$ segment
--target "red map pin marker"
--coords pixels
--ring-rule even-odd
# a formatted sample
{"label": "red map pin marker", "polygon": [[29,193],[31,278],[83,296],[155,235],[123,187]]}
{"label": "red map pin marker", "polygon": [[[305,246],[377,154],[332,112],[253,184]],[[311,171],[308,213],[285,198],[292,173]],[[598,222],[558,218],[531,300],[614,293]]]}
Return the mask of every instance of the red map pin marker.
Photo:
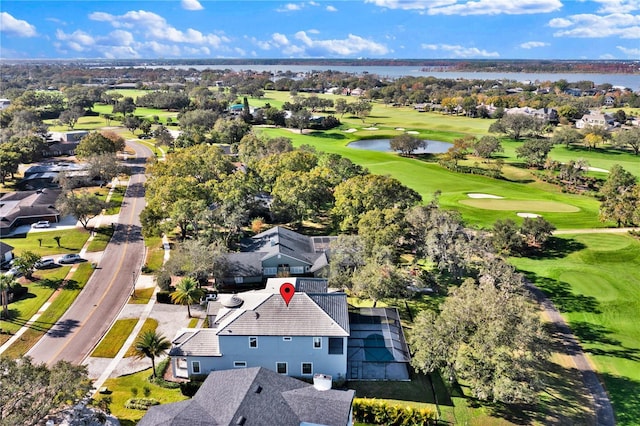
{"label": "red map pin marker", "polygon": [[285,283],[281,285],[280,289],[280,293],[286,304],[288,306],[291,300],[295,293],[295,288],[293,284],[289,283]]}

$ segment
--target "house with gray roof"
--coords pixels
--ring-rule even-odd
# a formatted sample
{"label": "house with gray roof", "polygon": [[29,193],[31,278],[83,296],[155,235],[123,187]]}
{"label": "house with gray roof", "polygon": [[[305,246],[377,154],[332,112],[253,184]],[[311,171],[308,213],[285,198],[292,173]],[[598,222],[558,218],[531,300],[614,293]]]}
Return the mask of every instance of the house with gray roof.
{"label": "house with gray roof", "polygon": [[324,236],[309,237],[280,226],[276,226],[241,242],[240,252],[230,253],[227,258],[229,263],[228,276],[223,279],[223,285],[262,283],[267,278],[279,276],[318,276],[328,265],[328,259],[327,252],[330,241],[338,237]]}
{"label": "house with gray roof", "polygon": [[144,417],[138,422],[138,426],[170,426],[183,425],[196,426],[239,425],[249,426],[256,425],[300,426],[302,425],[352,426],[352,402],[356,392],[352,390],[340,390],[332,389],[324,383],[325,377],[317,376],[314,385],[259,367],[240,370],[231,370],[217,371],[210,373],[194,397],[184,401],[150,407]]}
{"label": "house with gray roof", "polygon": [[[393,308],[355,309],[348,305],[346,294],[328,288],[328,280],[309,277],[270,278],[264,290],[243,292],[238,294],[220,294],[217,300],[208,302],[207,311],[208,328],[180,330],[174,339],[169,354],[174,377],[190,378],[218,370],[247,368],[259,366],[273,370],[281,374],[309,379],[318,373],[332,376],[337,379],[372,380],[409,380],[408,366],[410,357],[397,310]],[[283,284],[293,285],[295,292],[288,305],[279,292]]]}
{"label": "house with gray roof", "polygon": [[287,305],[279,291],[280,287],[273,286],[262,291],[251,291],[233,295],[229,294],[220,295],[217,301],[210,302],[207,310],[209,329],[182,329],[173,341],[173,346],[169,353],[174,377],[190,377],[205,374],[213,371],[261,366],[289,376],[312,378],[315,373],[331,375],[335,378],[345,378],[347,371],[347,341],[350,333],[348,307],[345,293],[337,292],[327,292],[325,280],[324,292],[313,292],[297,291]]}
{"label": "house with gray roof", "polygon": [[60,213],[55,207],[55,203],[60,193],[60,190],[48,189],[14,192],[4,194],[0,199],[0,235],[4,236],[10,234],[14,228],[21,225],[30,224],[43,220],[47,220],[51,222],[58,222],[60,218]]}

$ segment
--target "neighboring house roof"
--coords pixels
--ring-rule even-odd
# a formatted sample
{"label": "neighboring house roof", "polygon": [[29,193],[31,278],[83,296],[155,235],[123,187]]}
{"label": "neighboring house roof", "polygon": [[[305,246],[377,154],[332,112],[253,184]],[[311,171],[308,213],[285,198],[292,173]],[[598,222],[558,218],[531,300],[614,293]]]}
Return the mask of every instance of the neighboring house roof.
{"label": "neighboring house roof", "polygon": [[3,258],[5,254],[11,252],[14,248],[14,247],[1,241],[0,242],[0,258]]}
{"label": "neighboring house roof", "polygon": [[151,407],[140,421],[138,426],[157,426],[170,425],[174,426],[261,425],[298,426],[303,423],[332,426],[343,426],[350,423],[351,406],[355,392],[351,390],[318,390],[312,385],[261,367],[243,369],[212,371],[193,398],[185,401]]}
{"label": "neighboring house roof", "polygon": [[44,189],[35,191],[24,191],[8,193],[0,198],[0,229],[10,229],[18,219],[35,219],[43,217],[59,216],[59,212],[55,207],[55,203],[61,191],[50,189]]}
{"label": "neighboring house roof", "polygon": [[308,265],[310,272],[314,272],[328,266],[328,259],[324,251],[328,250],[329,244],[335,237],[309,237],[279,226],[276,226],[241,242],[241,251],[237,253],[230,253],[227,257],[230,264],[230,276],[262,276],[262,263],[276,256],[289,258]]}
{"label": "neighboring house roof", "polygon": [[281,286],[286,283],[290,283],[293,284],[297,292],[314,293],[328,293],[328,280],[324,278],[293,277],[287,277],[285,278],[270,278],[267,282],[265,290],[274,293],[278,293]]}

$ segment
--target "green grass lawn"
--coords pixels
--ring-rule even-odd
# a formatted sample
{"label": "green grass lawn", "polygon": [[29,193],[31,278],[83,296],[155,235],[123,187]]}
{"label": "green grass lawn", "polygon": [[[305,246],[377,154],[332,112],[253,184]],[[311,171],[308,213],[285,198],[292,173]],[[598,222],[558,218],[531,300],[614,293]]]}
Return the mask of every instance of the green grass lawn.
{"label": "green grass lawn", "polygon": [[121,208],[122,202],[124,198],[126,187],[118,186],[111,192],[111,196],[109,200],[112,206],[104,211],[106,215],[114,215],[119,213]]}
{"label": "green grass lawn", "polygon": [[179,389],[167,389],[151,383],[147,380],[151,373],[151,368],[141,372],[116,378],[110,378],[104,384],[111,392],[112,403],[110,406],[111,413],[118,418],[123,426],[133,426],[143,417],[146,412],[140,410],[128,409],[124,407],[125,402],[133,396],[131,389],[135,387],[138,391],[138,397],[142,396],[144,387],[150,388],[150,397],[156,399],[162,404],[181,401],[188,398],[183,396]]}
{"label": "green grass lawn", "polygon": [[106,249],[106,247],[112,236],[114,231],[111,226],[105,226],[95,229],[94,239],[90,242],[87,248],[87,251],[92,252],[102,251]]}
{"label": "green grass lawn", "polygon": [[[78,264],[78,268],[71,278],[48,308],[28,330],[21,336],[19,340],[10,347],[3,355],[16,358],[28,353],[26,352],[35,345],[40,338],[55,324],[71,305],[90,277],[93,271],[91,265],[87,263]],[[46,281],[46,287],[51,290],[48,296],[43,294],[42,301],[34,313],[38,310],[41,305],[45,302],[59,284],[58,280]],[[28,319],[31,317],[24,317]]]}
{"label": "green grass lawn", "polygon": [[129,337],[138,321],[138,319],[132,318],[117,320],[109,330],[108,332],[100,342],[91,355],[93,357],[114,358],[122,347],[126,339]]}
{"label": "green grass lawn", "polygon": [[[291,138],[296,146],[308,144],[321,151],[338,153],[365,167],[372,173],[393,176],[422,195],[424,202],[428,201],[436,191],[441,191],[440,202],[442,207],[459,210],[468,225],[490,227],[497,219],[511,218],[517,222],[523,220],[517,216],[518,212],[538,213],[551,222],[559,229],[594,228],[606,226],[598,220],[599,203],[595,199],[583,196],[562,193],[559,188],[535,181],[530,173],[525,174],[526,178],[517,181],[499,180],[483,176],[456,173],[442,168],[431,158],[409,158],[390,153],[353,149],[346,146],[353,136],[337,130],[325,132],[314,132],[309,135],[301,135],[284,129],[262,128],[258,130],[271,137],[282,136]],[[501,210],[474,207],[463,203],[469,202],[468,193],[486,193],[500,196],[507,200],[515,202]],[[550,212],[533,208],[539,200],[541,206],[547,203],[558,203],[575,211],[570,213],[554,211]],[[456,120],[455,116],[447,119]]]}
{"label": "green grass lawn", "polygon": [[4,320],[0,320],[0,329],[11,334],[4,334],[0,335],[0,344],[6,341],[28,321],[31,317],[37,313],[40,308],[59,286],[71,268],[70,266],[65,266],[60,268],[36,271],[32,282],[22,278],[19,280],[23,286],[28,287],[28,293],[21,299],[9,304],[10,321]]}
{"label": "green grass lawn", "polygon": [[513,259],[513,263],[528,275],[530,279],[550,297],[568,322],[596,367],[610,395],[619,425],[637,425],[640,418],[640,328],[638,324],[640,309],[640,241],[626,235],[600,234],[580,234],[558,238],[557,250],[547,256],[536,259]]}
{"label": "green grass lawn", "polygon": [[145,260],[145,265],[147,273],[150,273],[158,271],[161,269],[164,261],[164,250],[162,241],[162,237],[145,237],[145,245],[147,248],[147,256]]}
{"label": "green grass lawn", "polygon": [[[80,251],[90,235],[88,231],[83,229],[76,228],[72,229],[55,230],[43,232],[29,232],[26,236],[18,237],[2,238],[2,241],[14,247],[14,255],[19,256],[24,250],[30,250],[42,256],[67,253],[76,253]],[[53,238],[60,235],[60,248]],[[42,238],[42,242],[38,241]]]}
{"label": "green grass lawn", "polygon": [[137,356],[137,353],[135,349],[135,342],[140,336],[149,331],[155,331],[158,326],[158,320],[151,318],[147,318],[140,331],[136,336],[134,343],[127,351],[124,356],[129,357]]}

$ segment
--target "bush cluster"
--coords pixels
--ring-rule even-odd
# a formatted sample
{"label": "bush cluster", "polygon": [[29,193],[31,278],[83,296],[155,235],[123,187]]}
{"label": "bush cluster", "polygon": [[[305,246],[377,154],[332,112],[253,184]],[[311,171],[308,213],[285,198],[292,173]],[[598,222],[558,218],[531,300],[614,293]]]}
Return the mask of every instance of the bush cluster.
{"label": "bush cluster", "polygon": [[153,398],[130,398],[125,403],[125,408],[131,409],[144,410],[148,410],[148,408],[155,405],[159,405],[159,401]]}
{"label": "bush cluster", "polygon": [[353,404],[353,411],[354,421],[361,423],[385,425],[396,426],[423,425],[437,425],[437,413],[429,408],[418,409],[406,406],[402,406],[395,404],[390,404],[379,400],[362,398],[355,398]]}

